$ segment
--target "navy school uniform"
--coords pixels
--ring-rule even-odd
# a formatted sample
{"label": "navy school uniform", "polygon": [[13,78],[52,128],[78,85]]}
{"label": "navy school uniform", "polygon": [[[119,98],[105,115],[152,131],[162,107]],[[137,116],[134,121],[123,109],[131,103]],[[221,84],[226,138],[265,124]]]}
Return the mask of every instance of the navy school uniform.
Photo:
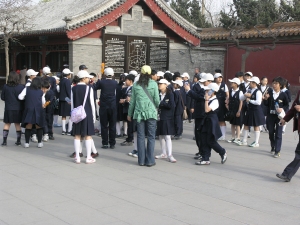
{"label": "navy school uniform", "polygon": [[50,90],[52,90],[52,92],[55,92],[56,88],[56,79],[55,78],[51,76],[47,76],[48,79],[51,87],[50,86]]}
{"label": "navy school uniform", "polygon": [[243,94],[241,90],[238,89],[235,91],[231,89],[229,92],[229,111],[232,111],[234,113],[234,117],[231,121],[230,119],[230,124],[233,125],[237,126],[241,126],[242,124],[241,115],[240,117],[236,117],[236,114],[238,111],[240,103],[240,96]]}
{"label": "navy school uniform", "polygon": [[[290,104],[291,100],[291,94],[290,90],[289,90],[285,88],[281,90],[287,95],[288,101]],[[289,104],[288,106],[284,106],[284,110],[286,113],[289,109]]]}
{"label": "navy school uniform", "polygon": [[26,87],[25,106],[22,121],[22,127],[26,127],[27,124],[30,124],[37,125],[42,128],[44,127],[45,123],[45,119],[44,110],[42,106],[42,101],[43,91],[40,89],[35,90],[30,87]]}
{"label": "navy school uniform", "polygon": [[219,91],[216,94],[216,96],[219,102],[219,107],[217,111],[218,118],[219,122],[223,122],[225,121],[224,116],[227,110],[226,106],[225,105],[226,95],[226,91],[228,88],[226,89],[226,84],[222,82],[219,87]]}
{"label": "navy school uniform", "polygon": [[[134,133],[133,121],[127,121],[127,114],[128,116],[129,103],[127,102],[124,103],[119,105],[122,105],[123,120],[128,122],[127,123],[128,125],[127,131],[125,133],[128,135],[126,139],[126,142],[132,142],[133,140],[133,131]],[[126,99],[127,97],[131,97],[132,90],[132,86],[128,87],[126,87],[122,89],[122,99]]]}
{"label": "navy school uniform", "polygon": [[[270,87],[266,85],[265,87],[261,86],[260,85],[259,89],[262,93],[262,97],[263,96],[267,93],[270,92],[268,91],[273,89],[271,88]],[[261,106],[263,110],[264,115],[265,117],[267,116],[267,112],[268,110],[264,101],[265,101],[264,99],[261,105]]]}
{"label": "navy school uniform", "polygon": [[71,106],[67,101],[66,103],[65,99],[67,96],[70,100],[71,98],[71,84],[70,80],[64,77],[60,81],[59,88],[60,86],[59,103],[59,115],[63,117],[71,116],[70,115],[71,110]]}
{"label": "navy school uniform", "polygon": [[[246,102],[247,101],[244,101],[242,107],[240,115],[242,123],[243,123],[248,107],[248,106]],[[244,83],[244,82],[240,84],[239,88],[243,93],[244,95],[248,90],[249,88],[250,90],[250,82],[246,83]],[[241,126],[242,128],[242,125]]]}
{"label": "navy school uniform", "polygon": [[179,136],[182,135],[183,129],[183,119],[182,117],[184,109],[184,104],[180,89],[174,91],[174,95],[175,109],[174,115],[175,123],[175,135]]}
{"label": "navy school uniform", "polygon": [[[246,126],[253,126],[255,127],[260,126],[265,124],[265,120],[263,112],[261,107],[261,103],[258,105],[257,105],[250,102],[245,104],[247,104],[247,109],[246,114],[244,118],[243,124]],[[259,99],[258,98],[262,99],[262,95],[260,90],[256,88],[254,89],[252,89],[251,94],[250,101],[253,100],[255,101]]]}
{"label": "navy school uniform", "polygon": [[[157,129],[156,134],[157,136],[162,135],[173,135],[175,134],[174,121],[174,113],[175,107],[174,94],[170,91],[168,89],[160,103],[159,108],[159,119],[157,122]],[[162,98],[162,96],[160,93],[160,98]]]}
{"label": "navy school uniform", "polygon": [[1,95],[1,99],[5,102],[4,115],[3,122],[6,123],[21,123],[22,121],[22,117],[23,109],[24,105],[22,101],[18,99],[18,95],[23,91],[24,87],[25,86],[20,84],[16,86],[8,86],[6,83],[3,87]]}
{"label": "navy school uniform", "polygon": [[53,136],[53,116],[54,112],[53,105],[52,106],[54,98],[55,100],[55,95],[53,91],[50,88],[50,90],[46,92],[45,96],[45,100],[46,102],[50,101],[51,102],[45,109],[45,114],[46,126],[44,128],[44,133],[48,133],[50,135],[48,136]]}
{"label": "navy school uniform", "polygon": [[280,152],[282,143],[282,134],[283,126],[279,125],[280,120],[278,117],[278,113],[277,115],[275,107],[276,101],[279,105],[279,108],[284,108],[289,107],[289,103],[288,98],[285,92],[280,91],[279,95],[275,100],[274,98],[272,89],[270,89],[268,93],[271,96],[264,102],[267,108],[267,115],[266,122],[267,128],[269,132],[269,138],[271,145],[272,150],[276,151],[274,152],[276,153]]}
{"label": "navy school uniform", "polygon": [[[217,141],[222,135],[220,127],[216,110],[211,110],[210,112],[206,113],[205,112],[205,117],[202,121],[201,128],[200,127],[201,133],[201,144],[202,152],[201,156],[203,161],[209,161],[209,159],[211,155],[211,149],[214,149],[221,156],[222,156],[226,153],[225,149],[221,147]],[[209,100],[208,105],[211,105],[214,101],[215,103],[213,104],[218,104],[218,100],[215,96],[210,99]]]}
{"label": "navy school uniform", "polygon": [[119,104],[119,102],[122,97],[122,88],[123,84],[119,84],[117,85],[116,94],[116,99],[117,115],[117,121],[123,121],[123,108],[122,104]]}
{"label": "navy school uniform", "polygon": [[[193,103],[192,99],[189,95],[188,96],[184,90],[184,93],[186,97],[186,108],[188,116],[188,120],[191,120],[192,118],[192,113],[190,111],[193,107]],[[190,81],[183,81],[184,85],[187,84],[189,84],[190,88],[192,85]]]}
{"label": "navy school uniform", "polygon": [[[102,140],[102,144],[104,145],[108,145],[108,143],[112,146],[114,146],[116,142],[115,140],[116,132],[116,121],[117,117],[116,106],[116,90],[118,85],[117,81],[111,79],[107,79],[105,80],[98,80],[96,84],[95,85],[96,90],[101,89],[100,102],[100,107],[99,111],[101,127]],[[108,135],[108,130],[107,126],[109,125],[109,138]]]}
{"label": "navy school uniform", "polygon": [[[84,108],[86,113],[86,118],[81,121],[78,123],[73,123],[73,126],[72,135],[79,135],[82,137],[95,135],[94,126],[94,118],[93,111],[95,114],[94,102],[90,100],[95,98],[90,96],[92,94],[93,96],[93,90],[92,88],[88,86],[89,88]],[[72,87],[72,96],[73,108],[75,108],[83,104],[87,86],[83,83],[78,83],[76,86]]]}

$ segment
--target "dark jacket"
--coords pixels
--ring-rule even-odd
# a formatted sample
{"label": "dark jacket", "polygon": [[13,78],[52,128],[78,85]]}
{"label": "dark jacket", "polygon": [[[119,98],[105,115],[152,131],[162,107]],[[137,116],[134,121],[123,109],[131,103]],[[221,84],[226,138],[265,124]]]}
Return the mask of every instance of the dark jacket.
{"label": "dark jacket", "polygon": [[174,93],[175,110],[175,111],[174,115],[177,116],[182,115],[184,110],[184,106],[185,108],[184,104],[181,94],[181,90],[175,90]]}
{"label": "dark jacket", "polygon": [[300,91],[298,91],[297,95],[294,101],[289,110],[286,114],[286,115],[283,119],[287,122],[288,122],[293,118],[294,118],[293,127],[293,131],[299,130],[298,131],[299,133],[300,129],[300,124],[299,115],[300,113],[298,112],[297,111],[294,107],[294,106],[299,105],[300,105]]}
{"label": "dark jacket", "polygon": [[205,116],[205,100],[204,98],[205,92],[203,88],[202,89],[199,83],[196,83],[193,87],[187,94],[189,96],[195,101],[193,101],[194,113],[194,118],[204,118]]}
{"label": "dark jacket", "polygon": [[116,90],[118,85],[117,81],[109,79],[105,79],[107,80],[98,80],[96,84],[95,85],[95,89],[97,90],[101,89],[100,102],[100,107],[103,108],[116,108]]}
{"label": "dark jacket", "polygon": [[163,100],[160,102],[159,107],[160,120],[173,120],[174,118],[174,112],[175,108],[174,95],[171,91],[168,90]]}
{"label": "dark jacket", "polygon": [[[122,95],[121,99],[126,99],[127,97],[131,97],[132,87],[132,86],[128,88],[128,87],[123,88],[122,91]],[[128,114],[129,104],[130,103],[126,102],[122,104],[123,106],[123,114]]]}
{"label": "dark jacket", "polygon": [[65,99],[67,96],[70,100],[71,98],[71,84],[70,80],[66,78],[62,78],[60,81],[60,85],[59,83],[60,89],[59,100],[61,101],[65,101]]}
{"label": "dark jacket", "polygon": [[285,92],[280,92],[279,96],[275,100],[273,97],[273,90],[271,89],[267,91],[270,97],[266,100],[264,100],[264,103],[267,107],[267,115],[270,115],[270,110],[276,110],[275,107],[275,106],[276,101],[279,105],[279,108],[283,108],[286,112],[285,108],[286,110],[289,106],[288,96],[287,96]]}
{"label": "dark jacket", "polygon": [[1,94],[1,98],[4,102],[5,100],[5,110],[22,110],[22,101],[18,99],[18,95],[23,91],[24,87],[25,86],[20,84],[18,85],[13,87],[6,84],[3,87],[3,89]]}

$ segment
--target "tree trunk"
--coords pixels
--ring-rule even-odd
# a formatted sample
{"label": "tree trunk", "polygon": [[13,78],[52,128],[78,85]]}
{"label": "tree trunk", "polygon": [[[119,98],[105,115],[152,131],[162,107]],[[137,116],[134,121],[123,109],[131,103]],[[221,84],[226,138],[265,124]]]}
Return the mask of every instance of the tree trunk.
{"label": "tree trunk", "polygon": [[242,56],[241,70],[244,74],[245,72],[246,60],[248,57],[251,51],[250,50],[246,50],[246,51]]}
{"label": "tree trunk", "polygon": [[6,83],[9,75],[10,70],[9,65],[9,39],[6,37],[4,37],[4,44],[5,54],[6,70]]}

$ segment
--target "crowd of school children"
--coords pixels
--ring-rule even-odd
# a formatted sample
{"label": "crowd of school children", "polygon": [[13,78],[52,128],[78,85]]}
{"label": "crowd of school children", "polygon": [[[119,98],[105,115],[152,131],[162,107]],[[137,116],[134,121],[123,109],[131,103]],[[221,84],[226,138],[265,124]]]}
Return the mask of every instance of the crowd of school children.
{"label": "crowd of school children", "polygon": [[[48,66],[43,68],[42,74],[31,69],[24,68],[27,78],[27,83],[20,75],[25,73],[10,72],[7,82],[2,91],[1,98],[5,103],[3,137],[2,146],[7,146],[7,139],[11,123],[15,124],[17,136],[16,146],[21,146],[21,134],[25,134],[24,148],[30,147],[30,140],[37,143],[37,148],[43,148],[43,142],[55,139],[53,133],[53,127],[62,127],[61,135],[74,136],[74,151],[71,155],[76,163],[80,163],[83,156],[82,149],[83,141],[87,152],[86,163],[94,163],[99,155],[92,137],[97,133],[102,139],[102,149],[114,149],[116,144],[116,138],[125,138],[121,146],[134,146],[134,150],[127,155],[138,158],[138,164],[142,166],[152,166],[156,164],[155,159],[165,159],[173,163],[177,162],[172,153],[172,140],[178,140],[182,139],[184,120],[190,123],[194,122],[194,139],[199,150],[195,155],[196,165],[209,165],[212,149],[220,155],[222,164],[227,161],[227,151],[220,145],[221,141],[226,141],[240,146],[259,147],[260,132],[268,132],[271,148],[270,152],[277,158],[281,155],[282,136],[285,132],[285,121],[292,119],[284,116],[288,113],[291,100],[288,81],[281,77],[274,78],[270,87],[267,77],[258,78],[250,72],[237,72],[234,78],[228,80],[230,84],[230,88],[226,85],[220,69],[216,69],[214,74],[201,72],[197,67],[191,81],[188,73],[184,73],[165,71],[156,71],[145,65],[140,71],[132,71],[128,73],[121,74],[117,82],[114,78],[114,72],[112,68],[106,68],[102,77],[92,73],[88,73],[86,65],[81,65],[76,76],[66,65],[60,76],[53,76]],[[82,106],[86,115],[79,122],[73,123],[71,119],[72,110]],[[161,154],[154,156],[154,146],[155,138],[159,140],[161,148]],[[231,138],[226,139],[226,121],[231,124]],[[254,140],[248,144],[252,129],[254,133]],[[279,178],[287,180],[287,175],[278,175]],[[98,90],[102,91],[99,100],[97,94]],[[58,124],[58,116],[61,116],[61,125]],[[149,141],[145,148],[145,137]],[[100,120],[99,127],[96,120]]]}

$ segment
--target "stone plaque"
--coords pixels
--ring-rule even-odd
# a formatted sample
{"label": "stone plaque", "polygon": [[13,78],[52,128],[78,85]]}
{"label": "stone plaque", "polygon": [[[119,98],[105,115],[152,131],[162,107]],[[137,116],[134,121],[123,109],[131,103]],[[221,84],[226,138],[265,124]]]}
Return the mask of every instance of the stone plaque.
{"label": "stone plaque", "polygon": [[168,39],[156,38],[150,38],[150,45],[149,49],[150,55],[149,60],[149,64],[151,68],[156,70],[157,71],[164,71],[168,70],[169,64],[169,41]]}
{"label": "stone plaque", "polygon": [[148,41],[149,43],[148,38],[140,37],[128,37],[128,72],[132,70],[140,71],[140,70],[142,66],[147,64],[147,60],[148,46],[149,46]]}

